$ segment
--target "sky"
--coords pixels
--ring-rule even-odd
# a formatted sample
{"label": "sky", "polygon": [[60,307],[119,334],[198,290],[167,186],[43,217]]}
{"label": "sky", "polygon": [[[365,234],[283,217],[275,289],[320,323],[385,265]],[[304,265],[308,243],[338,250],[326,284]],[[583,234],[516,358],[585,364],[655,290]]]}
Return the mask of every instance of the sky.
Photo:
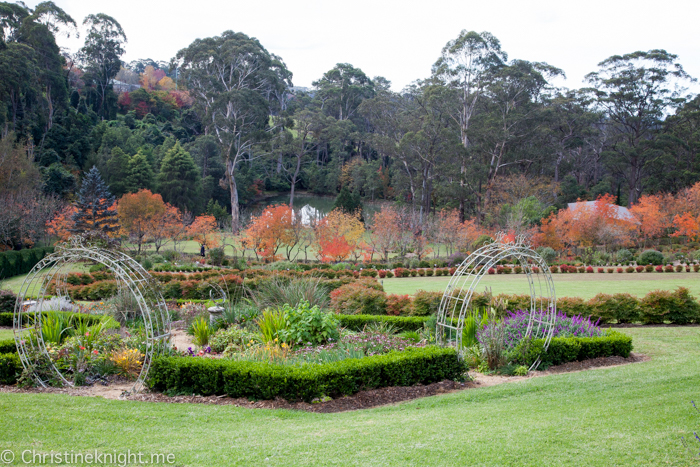
{"label": "sky", "polygon": [[[690,75],[700,78],[700,31],[697,26],[700,4],[697,0],[667,0],[663,2],[619,0],[556,1],[540,0],[461,1],[439,0],[355,0],[351,1],[209,0],[161,2],[137,0],[53,0],[79,23],[90,13],[106,13],[119,21],[128,37],[124,62],[142,58],[167,61],[197,38],[216,36],[227,30],[241,32],[258,39],[267,50],[281,57],[293,75],[293,85],[309,87],[337,63],[349,63],[361,69],[370,77],[383,76],[392,82],[392,89],[398,91],[415,80],[427,78],[445,43],[458,37],[461,30],[488,31],[497,37],[510,58],[547,62],[564,70],[567,78],[553,84],[574,88],[584,86],[584,75],[597,69],[597,64],[609,56],[641,50],[664,49],[679,56],[679,61]],[[58,44],[75,51],[82,45],[82,39],[60,39]],[[31,8],[40,2],[27,1]]]}

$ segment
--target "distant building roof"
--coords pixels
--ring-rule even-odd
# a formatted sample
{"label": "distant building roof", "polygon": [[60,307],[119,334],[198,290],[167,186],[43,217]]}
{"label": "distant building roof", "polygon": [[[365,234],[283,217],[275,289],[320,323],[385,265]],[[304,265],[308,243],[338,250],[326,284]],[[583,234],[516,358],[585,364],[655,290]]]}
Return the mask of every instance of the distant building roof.
{"label": "distant building roof", "polygon": [[[615,205],[611,205],[615,210],[615,217],[620,220],[636,223],[638,222],[636,218],[631,213],[628,208],[621,206]],[[571,211],[575,211],[584,205],[588,208],[594,208],[596,201],[584,201],[580,202],[568,203],[568,207]]]}

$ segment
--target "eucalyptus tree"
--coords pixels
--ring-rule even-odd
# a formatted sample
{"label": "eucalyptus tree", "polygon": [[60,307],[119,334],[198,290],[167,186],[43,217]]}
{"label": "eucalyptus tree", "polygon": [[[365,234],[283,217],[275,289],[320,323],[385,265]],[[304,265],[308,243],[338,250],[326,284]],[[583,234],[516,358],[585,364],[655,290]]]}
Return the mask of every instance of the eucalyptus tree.
{"label": "eucalyptus tree", "polygon": [[479,114],[473,121],[472,141],[468,149],[466,186],[474,196],[476,216],[483,220],[484,210],[489,204],[491,192],[495,180],[501,173],[512,168],[525,171],[541,157],[546,154],[537,148],[536,140],[540,138],[547,122],[544,102],[549,92],[548,78],[564,74],[560,69],[544,63],[513,60],[508,65],[501,68],[490,77],[481,101]]}
{"label": "eucalyptus tree", "polygon": [[236,175],[242,160],[253,160],[256,147],[267,138],[269,127],[269,116],[280,103],[275,97],[281,93],[280,89],[291,85],[291,76],[282,60],[269,53],[257,40],[242,33],[227,31],[220,36],[196,40],[186,48],[178,52],[172,66],[178,65],[181,78],[186,84],[201,114],[206,133],[216,137],[226,169],[226,180],[231,197],[232,231],[236,234],[240,228],[239,201]]}
{"label": "eucalyptus tree", "polygon": [[323,111],[341,121],[349,119],[356,115],[357,109],[363,100],[373,97],[375,93],[374,83],[362,70],[347,63],[338,63],[334,68],[325,73],[322,78],[312,83],[317,90],[316,98],[321,101],[321,107]]}
{"label": "eucalyptus tree", "polygon": [[113,91],[111,82],[120,70],[122,64],[121,57],[124,53],[124,44],[128,41],[125,33],[118,21],[109,15],[100,13],[87,15],[82,24],[89,27],[84,44],[77,56],[98,90],[99,100],[97,109],[103,120],[110,117],[107,99]]}
{"label": "eucalyptus tree", "polygon": [[597,99],[597,103],[605,113],[611,132],[607,151],[605,155],[607,167],[625,182],[628,193],[627,199],[628,205],[634,204],[644,190],[644,182],[652,163],[664,153],[655,146],[655,140],[665,116],[684,102],[684,89],[680,85],[695,80],[686,73],[675,55],[660,49],[610,56],[598,64],[599,70],[586,75],[586,79],[592,86],[588,91]]}
{"label": "eucalyptus tree", "polygon": [[[447,43],[443,49],[440,57],[433,66],[432,74],[434,78],[452,90],[456,104],[452,112],[452,117],[459,127],[461,143],[466,150],[470,147],[470,125],[473,117],[478,110],[478,103],[493,73],[504,66],[507,60],[507,55],[501,48],[500,41],[489,32],[479,32],[462,30],[457,38]],[[460,175],[458,195],[460,202],[459,210],[460,214],[460,220],[464,220],[464,204],[468,161],[464,160],[459,167]]]}

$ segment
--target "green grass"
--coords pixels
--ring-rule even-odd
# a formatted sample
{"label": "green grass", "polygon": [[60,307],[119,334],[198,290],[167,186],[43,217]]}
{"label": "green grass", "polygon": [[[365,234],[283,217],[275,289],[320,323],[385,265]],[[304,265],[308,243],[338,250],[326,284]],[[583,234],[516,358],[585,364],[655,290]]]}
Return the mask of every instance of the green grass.
{"label": "green grass", "polygon": [[700,327],[625,329],[635,339],[635,350],[653,357],[650,362],[537,378],[481,389],[472,389],[369,410],[332,414],[243,409],[227,406],[146,403],[46,394],[0,394],[0,450],[11,449],[18,455],[27,448],[40,452],[61,451],[139,452],[175,454],[175,465],[198,466],[263,465],[446,465],[698,465],[681,444],[681,436],[689,437],[700,428],[700,417],[691,407],[690,400],[699,400]]}
{"label": "green grass", "polygon": [[11,328],[0,328],[0,341],[4,340],[13,339],[14,336]]}
{"label": "green grass", "polygon": [[[626,292],[638,296],[643,296],[653,290],[672,290],[680,286],[688,287],[693,295],[700,298],[700,273],[647,273],[597,274],[552,274],[557,297],[575,297],[590,298],[601,292],[611,294],[621,292]],[[441,277],[419,277],[383,279],[384,288],[387,293],[412,295],[419,289],[431,291],[444,291],[451,277]],[[492,288],[494,293],[523,294],[529,294],[529,286],[525,275],[490,275],[484,276],[477,286],[477,291],[483,291],[487,286]]]}

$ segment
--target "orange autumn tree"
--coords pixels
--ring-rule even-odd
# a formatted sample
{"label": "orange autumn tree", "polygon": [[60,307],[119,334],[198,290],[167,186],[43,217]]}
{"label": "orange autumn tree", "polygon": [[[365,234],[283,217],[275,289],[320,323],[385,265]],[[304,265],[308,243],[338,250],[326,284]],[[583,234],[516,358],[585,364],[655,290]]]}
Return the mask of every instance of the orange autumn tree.
{"label": "orange autumn tree", "polygon": [[689,212],[686,212],[681,215],[676,215],[673,220],[673,223],[677,230],[669,236],[675,237],[684,236],[691,240],[696,241],[700,240],[700,216],[695,216]]}
{"label": "orange autumn tree", "polygon": [[395,248],[399,238],[400,233],[398,212],[391,206],[383,206],[381,210],[374,215],[372,230],[370,236],[370,242],[371,246],[367,245],[363,250],[372,252],[376,251],[381,254],[385,262],[388,261],[389,253]]}
{"label": "orange autumn tree", "polygon": [[210,215],[203,215],[195,218],[193,222],[186,229],[188,235],[202,246],[209,249],[219,246],[220,242],[217,226],[217,222],[215,217]]}
{"label": "orange autumn tree", "polygon": [[278,258],[277,253],[280,247],[297,243],[297,236],[294,229],[295,220],[293,211],[291,207],[287,205],[274,205],[267,207],[258,217],[252,216],[250,225],[245,231],[245,236],[242,241],[245,247],[250,248],[254,251],[256,257],[261,256],[267,260],[274,261]]}
{"label": "orange autumn tree", "polygon": [[630,211],[635,217],[638,222],[638,231],[641,239],[644,244],[649,240],[661,237],[665,232],[668,227],[668,210],[664,208],[664,203],[661,196],[651,195],[644,195],[639,198],[638,203],[631,207]]}
{"label": "orange autumn tree", "polygon": [[140,255],[142,244],[146,241],[147,237],[151,236],[155,227],[162,222],[167,209],[166,203],[163,202],[161,195],[157,194],[153,194],[150,190],[142,189],[135,193],[124,194],[117,204],[117,211],[122,233],[137,245],[137,250]]}
{"label": "orange autumn tree", "polygon": [[364,226],[360,219],[359,213],[351,214],[346,213],[339,209],[335,209],[320,221],[316,227],[316,238],[318,246],[318,254],[322,261],[326,262],[335,261],[342,261],[346,259],[357,250],[365,232]]}
{"label": "orange autumn tree", "polygon": [[46,223],[47,231],[50,235],[58,237],[59,241],[66,241],[72,234],[71,230],[74,228],[74,224],[73,217],[77,211],[76,207],[72,205],[67,205],[57,213],[51,220]]}
{"label": "orange autumn tree", "polygon": [[554,244],[572,247],[589,247],[614,243],[625,244],[630,242],[632,232],[638,227],[634,218],[620,218],[618,207],[613,204],[615,197],[609,194],[600,196],[595,202],[578,202],[572,207],[563,209],[544,220],[539,233],[535,235],[536,243],[541,246],[550,246],[554,249]]}
{"label": "orange autumn tree", "polygon": [[159,252],[160,248],[170,240],[174,239],[183,234],[186,229],[182,221],[182,214],[178,208],[167,203],[165,203],[166,208],[159,221],[154,224],[151,229],[150,234],[157,252]]}

